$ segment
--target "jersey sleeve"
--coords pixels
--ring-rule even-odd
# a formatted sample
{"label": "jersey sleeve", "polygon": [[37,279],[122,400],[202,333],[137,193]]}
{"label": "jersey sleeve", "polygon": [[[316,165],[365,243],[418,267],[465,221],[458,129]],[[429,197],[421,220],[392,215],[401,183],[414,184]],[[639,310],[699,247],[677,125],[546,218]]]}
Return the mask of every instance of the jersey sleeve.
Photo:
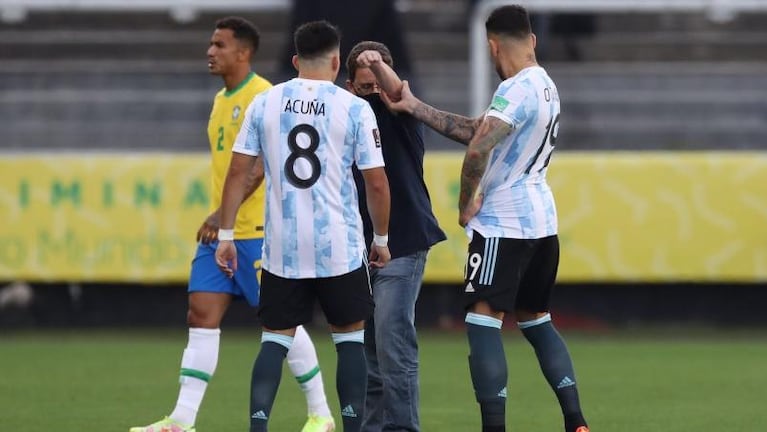
{"label": "jersey sleeve", "polygon": [[257,118],[262,111],[257,108],[263,105],[263,98],[257,97],[248,105],[243,121],[232,148],[233,152],[256,156],[260,154],[261,150],[261,144],[258,138],[257,127]]}
{"label": "jersey sleeve", "polygon": [[381,147],[381,141],[380,134],[375,116],[372,109],[366,101],[359,113],[359,118],[357,122],[357,129],[355,139],[355,162],[360,170],[370,169],[384,166],[384,162]]}
{"label": "jersey sleeve", "polygon": [[486,114],[488,116],[495,117],[503,121],[517,129],[526,121],[528,117],[527,100],[529,96],[529,90],[525,85],[518,81],[514,81],[509,84],[501,83],[495,93]]}

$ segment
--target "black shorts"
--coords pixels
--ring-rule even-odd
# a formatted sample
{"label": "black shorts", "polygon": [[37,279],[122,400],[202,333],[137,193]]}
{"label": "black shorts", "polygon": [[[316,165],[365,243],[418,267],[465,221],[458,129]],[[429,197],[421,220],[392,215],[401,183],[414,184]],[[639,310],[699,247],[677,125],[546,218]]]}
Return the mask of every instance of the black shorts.
{"label": "black shorts", "polygon": [[496,311],[511,312],[518,309],[529,312],[548,312],[551,294],[556,278],[559,260],[559,244],[557,235],[537,239],[485,238],[475,231],[470,245],[466,264],[463,291],[464,308],[468,308],[479,301],[484,300]]}
{"label": "black shorts", "polygon": [[346,274],[326,278],[292,279],[283,278],[262,269],[262,272],[258,315],[263,326],[268,329],[281,330],[292,328],[310,322],[313,316],[315,300],[319,301],[327,320],[331,325],[342,326],[365,320],[372,315],[374,307],[367,267],[363,265],[356,270]]}

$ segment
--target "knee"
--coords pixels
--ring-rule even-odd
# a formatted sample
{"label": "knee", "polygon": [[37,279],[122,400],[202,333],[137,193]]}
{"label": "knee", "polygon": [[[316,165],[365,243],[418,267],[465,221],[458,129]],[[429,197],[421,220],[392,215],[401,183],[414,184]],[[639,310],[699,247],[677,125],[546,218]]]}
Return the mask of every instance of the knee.
{"label": "knee", "polygon": [[215,313],[211,313],[210,311],[203,308],[197,308],[190,306],[187,315],[187,323],[190,328],[218,328],[220,325],[220,317],[217,317]]}
{"label": "knee", "polygon": [[354,332],[362,330],[365,330],[365,321],[359,321],[348,324],[342,325],[330,325],[332,333],[347,333]]}
{"label": "knee", "polygon": [[549,314],[549,311],[539,312],[532,312],[524,310],[518,309],[514,311],[517,321],[521,323],[531,321],[537,320]]}

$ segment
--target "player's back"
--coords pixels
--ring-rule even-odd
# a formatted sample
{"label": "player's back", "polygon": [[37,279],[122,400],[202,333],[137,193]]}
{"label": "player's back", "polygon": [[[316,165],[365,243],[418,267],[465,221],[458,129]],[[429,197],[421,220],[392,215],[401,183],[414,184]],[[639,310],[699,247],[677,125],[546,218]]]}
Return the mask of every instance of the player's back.
{"label": "player's back", "polygon": [[521,238],[538,238],[556,234],[557,230],[556,210],[552,193],[546,181],[546,173],[554,148],[559,126],[560,100],[556,86],[543,68],[536,66],[525,69],[500,84],[487,115],[501,119],[514,127],[513,132],[492,151],[486,172],[481,181],[484,197],[483,204],[477,217],[468,224],[486,236]]}
{"label": "player's back", "polygon": [[251,108],[253,117],[264,119],[254,125],[255,140],[260,144],[260,153],[264,159],[267,187],[266,240],[263,267],[278,276],[292,278],[330,277],[356,270],[363,262],[365,250],[361,219],[358,211],[357,194],[351,168],[355,161],[361,169],[383,166],[374,115],[368,103],[330,82],[296,78],[278,85],[256,98]]}

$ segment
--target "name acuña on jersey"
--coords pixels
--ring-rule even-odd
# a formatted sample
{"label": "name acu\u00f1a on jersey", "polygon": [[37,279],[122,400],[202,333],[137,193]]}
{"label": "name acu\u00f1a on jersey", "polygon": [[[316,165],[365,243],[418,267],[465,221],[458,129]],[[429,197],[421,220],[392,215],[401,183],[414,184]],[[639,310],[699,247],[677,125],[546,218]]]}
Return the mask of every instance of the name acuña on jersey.
{"label": "name acu\u00f1a on jersey", "polygon": [[311,114],[316,116],[319,115],[325,116],[325,103],[317,100],[316,99],[309,101],[288,98],[283,112],[291,112],[297,114]]}

